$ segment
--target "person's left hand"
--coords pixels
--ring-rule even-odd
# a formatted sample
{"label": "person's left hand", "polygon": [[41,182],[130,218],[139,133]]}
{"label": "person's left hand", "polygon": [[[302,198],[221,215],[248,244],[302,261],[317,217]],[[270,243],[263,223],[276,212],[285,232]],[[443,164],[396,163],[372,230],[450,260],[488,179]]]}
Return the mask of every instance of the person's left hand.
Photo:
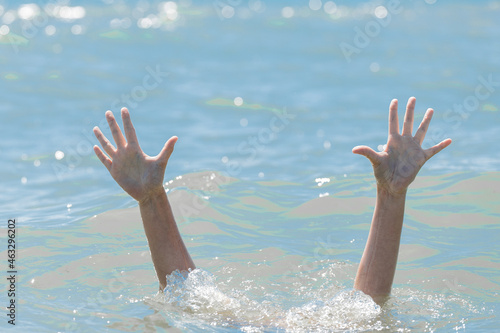
{"label": "person's left hand", "polygon": [[106,118],[110,127],[112,135],[116,144],[116,148],[111,144],[98,127],[94,127],[94,133],[107,155],[97,146],[94,146],[94,150],[97,156],[107,169],[118,184],[130,195],[139,202],[146,200],[161,192],[165,193],[163,186],[164,175],[168,160],[173,151],[177,138],[175,136],[169,139],[161,151],[157,156],[151,157],[145,154],[140,147],[136,135],[128,110],[122,107],[121,112],[125,135],[124,137],[111,111],[106,111]]}

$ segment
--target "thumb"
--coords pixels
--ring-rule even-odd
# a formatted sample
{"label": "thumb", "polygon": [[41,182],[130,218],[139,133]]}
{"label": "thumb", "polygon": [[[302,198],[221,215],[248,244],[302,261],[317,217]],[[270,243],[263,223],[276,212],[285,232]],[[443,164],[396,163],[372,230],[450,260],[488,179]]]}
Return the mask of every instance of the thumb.
{"label": "thumb", "polygon": [[358,154],[364,156],[369,159],[371,163],[375,166],[379,164],[379,156],[377,152],[376,152],[371,148],[367,146],[357,146],[352,149],[352,153]]}
{"label": "thumb", "polygon": [[166,142],[163,148],[159,154],[157,155],[159,163],[166,165],[174,149],[175,143],[177,142],[178,138],[179,137],[173,136]]}

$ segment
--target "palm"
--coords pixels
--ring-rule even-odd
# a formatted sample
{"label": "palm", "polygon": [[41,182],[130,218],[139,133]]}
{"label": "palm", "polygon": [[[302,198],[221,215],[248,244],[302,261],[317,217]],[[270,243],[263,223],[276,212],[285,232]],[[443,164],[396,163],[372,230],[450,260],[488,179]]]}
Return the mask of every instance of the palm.
{"label": "palm", "polygon": [[98,146],[94,147],[95,153],[106,167],[117,183],[129,194],[135,199],[140,201],[145,199],[157,191],[163,191],[163,179],[166,166],[169,158],[173,150],[177,138],[173,137],[167,142],[161,152],[156,157],[151,157],[145,154],[140,148],[128,111],[124,108],[122,111],[122,117],[126,139],[123,135],[112,113],[107,111],[106,116],[116,145],[116,149],[96,126],[94,132],[104,150],[110,157],[106,156]]}
{"label": "palm", "polygon": [[126,151],[123,156],[115,156],[110,172],[115,181],[128,193],[134,198],[138,200],[143,196],[143,194],[148,192],[148,189],[152,189],[163,182],[163,176],[164,170],[157,172],[156,161],[150,157],[138,151]]}
{"label": "palm", "polygon": [[354,148],[352,152],[366,156],[372,163],[377,183],[391,193],[401,193],[405,191],[410,184],[415,178],[418,172],[428,159],[443,149],[451,143],[450,139],[445,140],[438,144],[426,150],[422,149],[421,145],[423,141],[433,114],[433,109],[428,109],[416,133],[412,136],[415,101],[415,98],[410,98],[407,106],[402,133],[399,133],[399,126],[397,108],[397,100],[391,101],[389,116],[389,134],[386,148],[381,152],[376,152],[372,149],[366,146],[359,146]]}
{"label": "palm", "polygon": [[390,192],[398,193],[404,191],[414,179],[422,166],[426,160],[425,153],[420,146],[414,139],[401,136],[395,137],[394,136],[389,138],[385,152],[378,153],[380,157],[380,164],[374,166],[375,177],[380,184],[384,184]]}

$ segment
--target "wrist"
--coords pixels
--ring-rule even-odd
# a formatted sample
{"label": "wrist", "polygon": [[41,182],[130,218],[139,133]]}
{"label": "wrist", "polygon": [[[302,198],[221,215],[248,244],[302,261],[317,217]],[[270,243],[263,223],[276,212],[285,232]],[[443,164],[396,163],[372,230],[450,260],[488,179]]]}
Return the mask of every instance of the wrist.
{"label": "wrist", "polygon": [[379,196],[388,199],[397,199],[406,198],[407,188],[405,188],[401,190],[397,190],[391,189],[387,187],[377,183],[377,196]]}
{"label": "wrist", "polygon": [[161,186],[150,190],[150,191],[138,200],[140,206],[141,205],[146,204],[154,201],[161,198],[166,195],[165,189]]}

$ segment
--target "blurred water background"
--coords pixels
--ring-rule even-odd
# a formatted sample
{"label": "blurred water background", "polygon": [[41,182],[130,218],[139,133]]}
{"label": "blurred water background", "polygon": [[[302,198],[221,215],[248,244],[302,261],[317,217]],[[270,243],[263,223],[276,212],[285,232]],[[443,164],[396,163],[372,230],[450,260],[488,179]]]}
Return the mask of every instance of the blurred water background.
{"label": "blurred water background", "polygon": [[[487,331],[499,327],[499,240],[500,132],[500,1],[290,1],[286,2],[229,0],[203,1],[55,1],[0,1],[0,54],[1,176],[2,258],[6,258],[7,218],[18,218],[18,313],[16,329],[24,332],[155,331],[167,330],[258,331]],[[454,144],[427,162],[409,193],[399,266],[391,302],[381,308],[363,295],[349,291],[366,239],[376,192],[369,162],[351,152],[352,147],[364,143],[378,150],[386,141],[388,104],[393,97],[400,100],[400,114],[410,96],[417,97],[417,122],[429,106],[436,111],[424,145],[429,146],[451,136]],[[129,107],[143,151],[154,156],[172,134],[180,137],[165,176],[182,233],[199,268],[187,280],[173,276],[166,296],[155,295],[157,284],[135,202],[118,187],[94,155],[92,128],[99,124],[108,135],[103,113],[109,109],[117,113],[122,106]],[[1,299],[8,303],[6,287]],[[5,316],[0,327],[9,326]]]}

